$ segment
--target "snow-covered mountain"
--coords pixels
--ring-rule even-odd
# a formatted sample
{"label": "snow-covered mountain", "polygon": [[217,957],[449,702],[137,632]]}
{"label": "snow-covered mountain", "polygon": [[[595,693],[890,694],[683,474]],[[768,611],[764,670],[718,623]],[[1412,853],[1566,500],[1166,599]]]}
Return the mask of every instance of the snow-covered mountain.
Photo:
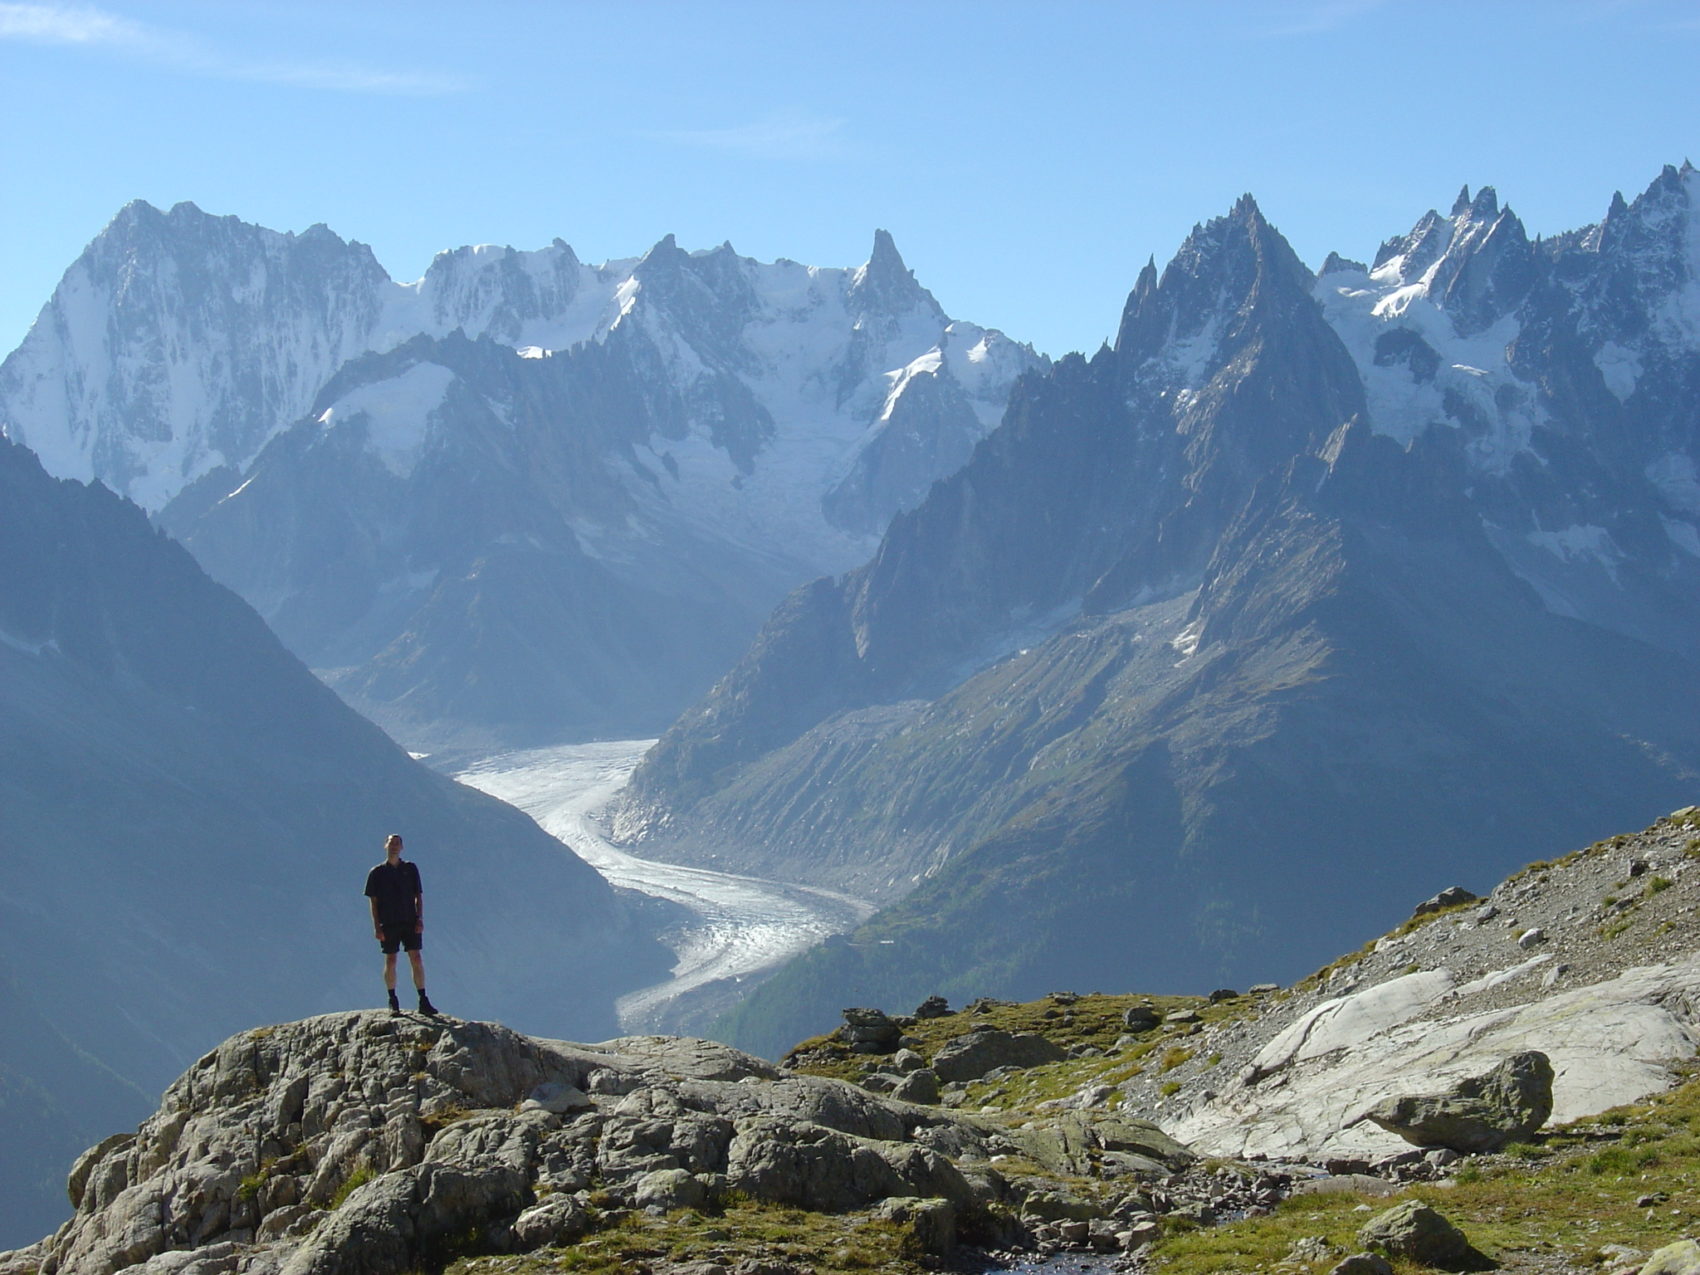
{"label": "snow-covered mountain", "polygon": [[906,1003],[931,993],[1018,996],[1115,981],[1203,988],[1257,976],[1248,954],[1297,974],[1342,945],[1328,918],[1383,917],[1451,882],[1492,879],[1549,845],[1584,842],[1694,799],[1700,760],[1700,174],[1685,166],[1585,231],[1533,243],[1490,189],[1424,218],[1365,267],[1335,257],[1313,275],[1249,199],[1193,232],[1161,275],[1149,265],[1131,292],[1114,346],[1020,382],[1002,425],[915,510],[899,515],[867,565],[793,593],[733,670],[665,735],[633,777],[617,828],[642,853],[848,888],[891,901],[854,942],[822,948],[757,992],[735,1027],[747,1043],[786,1037],[840,1003]]}
{"label": "snow-covered mountain", "polygon": [[1549,241],[1531,243],[1512,210],[1500,208],[1492,188],[1462,192],[1446,219],[1430,211],[1406,236],[1385,243],[1370,268],[1331,257],[1318,279],[1316,295],[1363,378],[1371,427],[1408,449],[1436,425],[1435,438],[1461,453],[1469,493],[1498,554],[1554,611],[1680,649],[1690,646],[1699,598],[1684,591],[1700,549],[1696,403],[1700,387],[1700,171],[1668,167],[1632,205],[1616,195],[1602,223]]}
{"label": "snow-covered mountain", "polygon": [[168,213],[129,204],[69,271],[21,347],[0,366],[0,423],[59,476],[100,479],[148,508],[224,582],[245,594],[304,660],[330,673],[347,695],[405,733],[448,721],[510,738],[657,726],[705,688],[789,587],[865,558],[893,512],[916,504],[996,424],[1015,378],[1045,361],[999,333],[950,319],[913,277],[883,230],[863,267],[835,270],[739,258],[729,246],[687,254],[669,236],[640,258],[587,266],[562,241],[532,253],[480,246],[441,254],[416,283],[393,282],[365,248],[321,227],[284,235],[180,204]]}

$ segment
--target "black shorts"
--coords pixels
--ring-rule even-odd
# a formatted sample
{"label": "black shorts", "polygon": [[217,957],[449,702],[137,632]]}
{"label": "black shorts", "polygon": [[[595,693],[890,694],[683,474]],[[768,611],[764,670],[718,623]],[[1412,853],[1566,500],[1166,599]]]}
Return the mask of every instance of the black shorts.
{"label": "black shorts", "polygon": [[381,951],[387,955],[392,955],[404,948],[409,952],[419,951],[422,946],[422,935],[412,924],[395,927],[382,927]]}

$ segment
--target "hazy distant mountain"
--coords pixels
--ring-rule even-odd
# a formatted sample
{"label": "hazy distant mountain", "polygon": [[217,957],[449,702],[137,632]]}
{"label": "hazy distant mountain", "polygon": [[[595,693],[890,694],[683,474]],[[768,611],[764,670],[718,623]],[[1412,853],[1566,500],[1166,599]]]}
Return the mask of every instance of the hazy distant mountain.
{"label": "hazy distant mountain", "polygon": [[469,1016],[528,1020],[539,1033],[597,1038],[615,1033],[614,997],[663,973],[672,958],[644,935],[600,877],[519,813],[423,768],[345,705],[283,649],[247,604],[209,579],[183,549],[152,528],[141,510],[101,487],[50,478],[26,449],[0,439],[0,999],[7,1026],[0,1042],[0,1245],[40,1233],[65,1215],[64,1172],[90,1138],[138,1121],[151,1105],[145,1096],[224,1036],[256,1019],[383,1003],[380,964],[361,887],[388,831],[402,831],[425,879],[429,986],[443,1008]]}
{"label": "hazy distant mountain", "polygon": [[914,505],[997,423],[1015,377],[1045,361],[999,334],[949,319],[880,231],[864,267],[833,270],[739,258],[729,246],[688,254],[667,237],[641,258],[588,267],[561,241],[534,253],[484,247],[441,254],[415,284],[393,283],[365,248],[317,226],[297,237],[179,206],[165,214],[138,202],[127,206],[71,268],[23,344],[0,368],[0,422],[60,476],[99,479],[147,507],[221,581],[246,596],[291,648],[360,706],[409,740],[559,738],[571,733],[657,731],[731,663],[773,605],[798,582],[863,561],[894,511]]}
{"label": "hazy distant mountain", "polygon": [[1335,258],[1313,277],[1250,201],[1195,231],[1162,274],[1148,266],[1131,294],[1115,345],[1022,382],[1002,426],[915,511],[899,516],[866,567],[795,592],[733,671],[665,736],[632,781],[619,829],[641,851],[862,890],[894,902],[857,937],[814,952],[760,991],[734,1025],[743,1042],[771,1048],[844,1003],[903,1006],[928,993],[1034,995],[1059,986],[1201,987],[1320,964],[1352,932],[1386,923],[1444,884],[1489,881],[1552,844],[1577,844],[1695,799],[1700,767],[1700,174],[1685,166],[1583,232],[1534,243],[1488,189],[1387,243],[1369,268]]}

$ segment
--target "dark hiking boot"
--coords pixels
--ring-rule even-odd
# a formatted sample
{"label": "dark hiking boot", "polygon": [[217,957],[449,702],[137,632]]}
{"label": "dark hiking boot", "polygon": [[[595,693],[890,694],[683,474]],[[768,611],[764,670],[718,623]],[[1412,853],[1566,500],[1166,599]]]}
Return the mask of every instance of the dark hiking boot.
{"label": "dark hiking boot", "polygon": [[418,1006],[419,1012],[429,1016],[439,1016],[440,1011],[433,1005],[425,993],[421,992],[419,996],[419,1002]]}
{"label": "dark hiking boot", "polygon": [[388,994],[388,1007],[392,1016],[401,1014],[399,1001],[395,992],[392,989]]}

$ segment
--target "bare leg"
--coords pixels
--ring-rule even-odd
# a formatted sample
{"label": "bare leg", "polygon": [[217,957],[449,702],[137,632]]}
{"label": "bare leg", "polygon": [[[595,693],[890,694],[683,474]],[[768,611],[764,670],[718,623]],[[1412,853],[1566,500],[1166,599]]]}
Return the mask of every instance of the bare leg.
{"label": "bare leg", "polygon": [[[415,950],[408,953],[409,959],[411,964],[413,983],[416,990],[424,989],[425,983],[425,976],[422,955],[421,951]],[[394,974],[393,969],[393,957],[390,970],[391,986],[393,987]]]}
{"label": "bare leg", "polygon": [[393,992],[396,986],[396,972],[397,960],[395,952],[384,955],[384,978],[386,989]]}

